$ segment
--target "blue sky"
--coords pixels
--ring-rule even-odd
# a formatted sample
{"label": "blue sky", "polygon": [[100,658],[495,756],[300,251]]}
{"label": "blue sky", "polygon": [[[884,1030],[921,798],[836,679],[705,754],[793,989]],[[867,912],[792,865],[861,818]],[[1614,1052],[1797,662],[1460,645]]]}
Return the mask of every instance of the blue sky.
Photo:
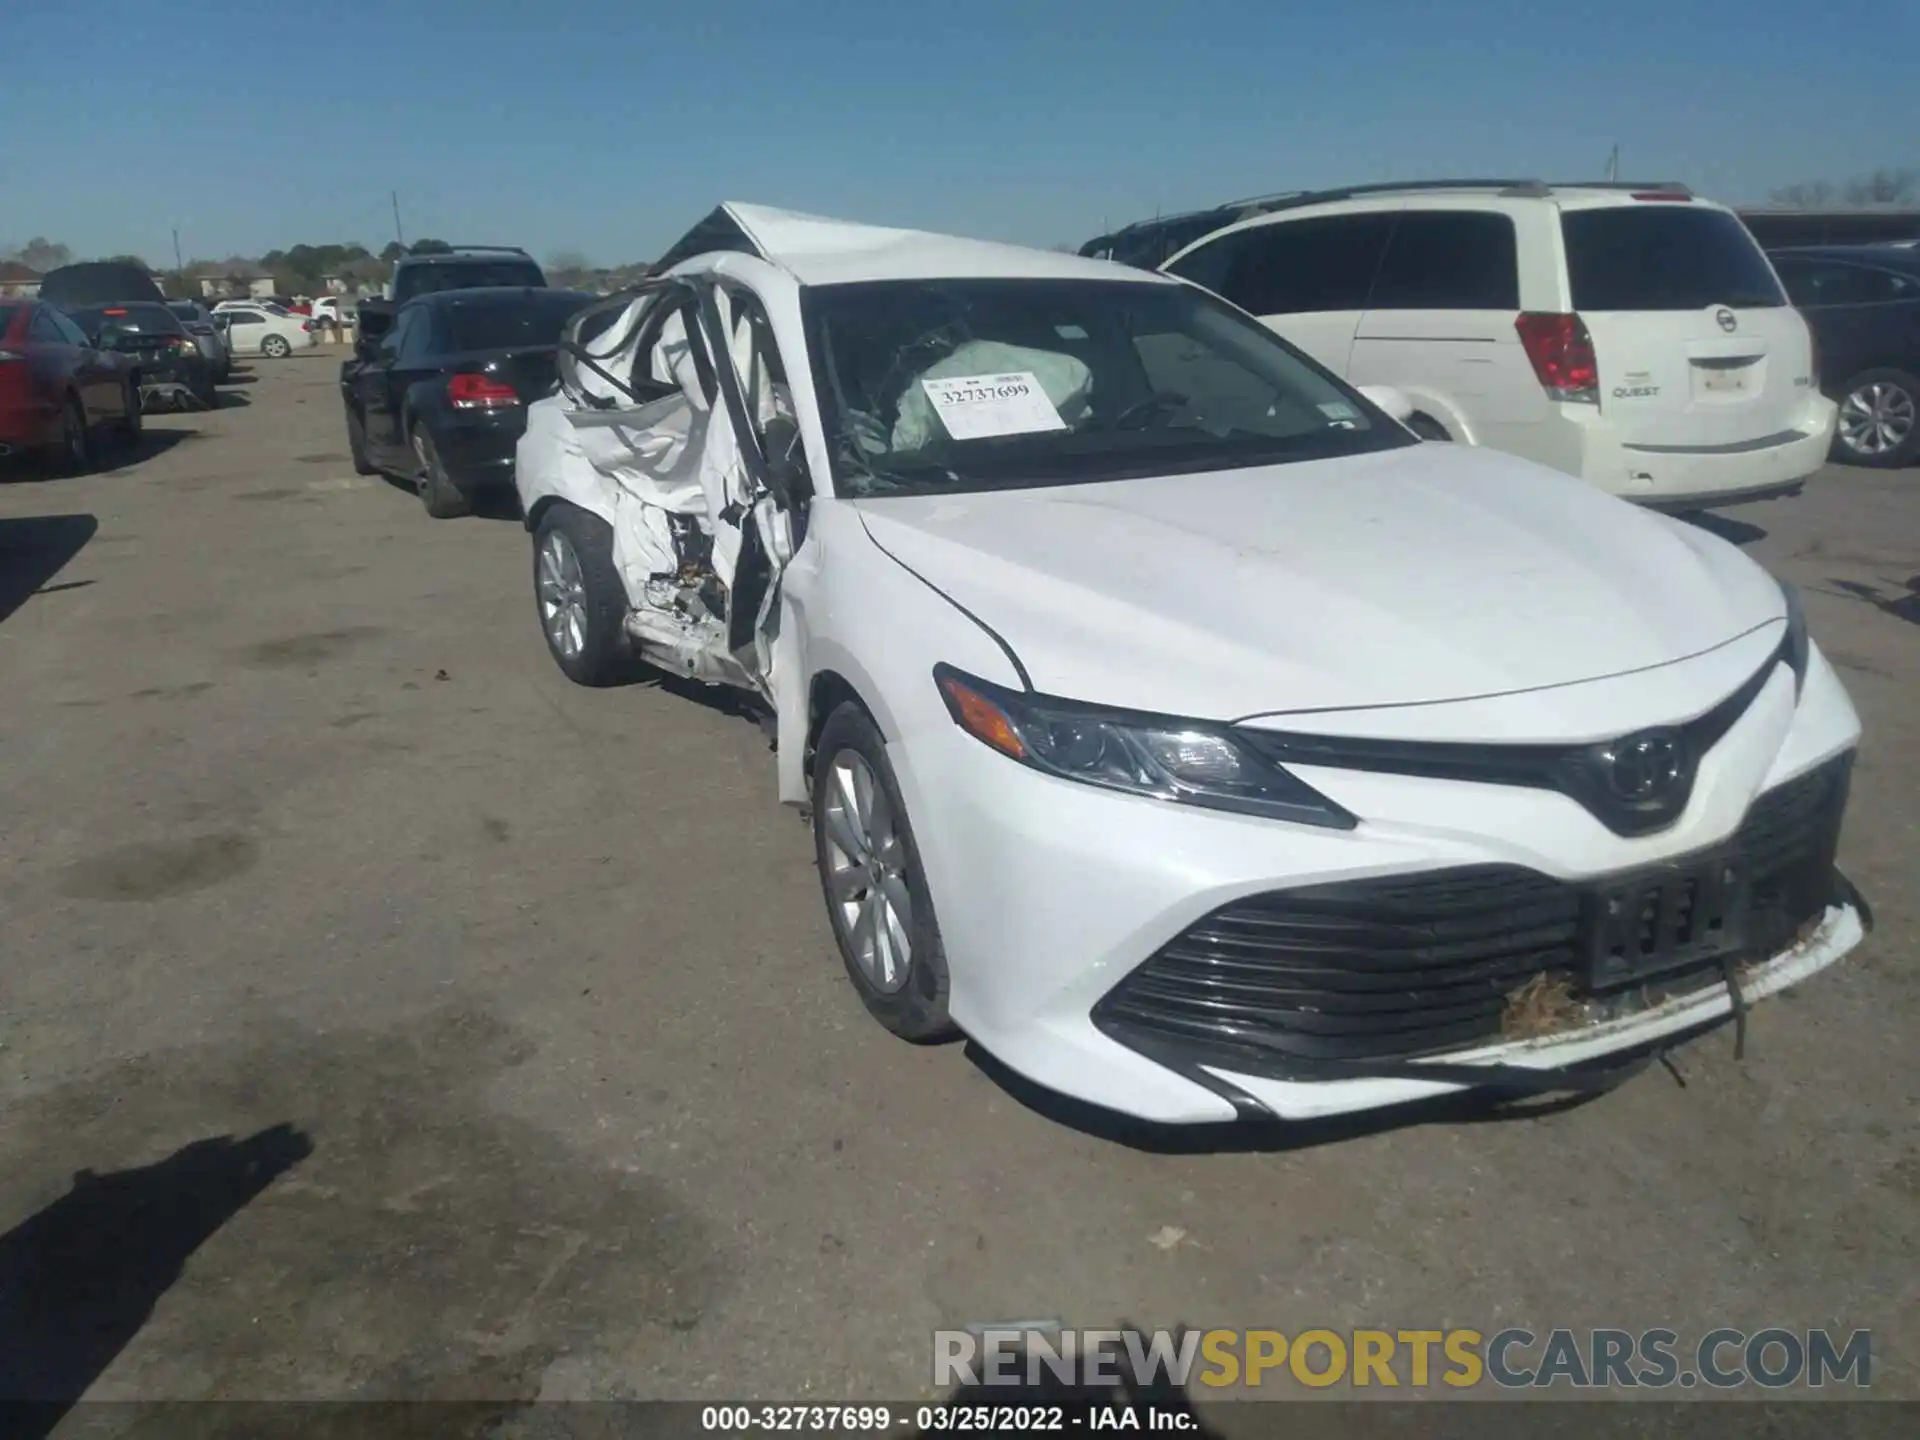
{"label": "blue sky", "polygon": [[190,258],[347,239],[378,247],[394,235],[387,192],[398,190],[407,236],[580,250],[599,263],[651,258],[716,201],[734,199],[1044,245],[1084,240],[1104,224],[1270,190],[1444,175],[1598,176],[1616,140],[1629,178],[1677,178],[1728,201],[1758,200],[1782,183],[1920,163],[1920,5],[1861,0],[1556,4],[1535,0],[1383,0],[1305,5],[1266,0],[945,3],[526,0],[7,0],[10,61],[0,105],[0,244],[45,234],[84,255],[129,251],[170,264],[174,225]]}

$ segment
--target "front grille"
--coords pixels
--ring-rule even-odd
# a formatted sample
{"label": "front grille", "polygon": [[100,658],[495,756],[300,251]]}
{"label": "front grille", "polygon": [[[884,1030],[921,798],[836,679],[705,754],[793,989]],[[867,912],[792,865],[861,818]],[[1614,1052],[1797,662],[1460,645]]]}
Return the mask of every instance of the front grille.
{"label": "front grille", "polygon": [[[1698,763],[1743,716],[1790,654],[1791,636],[1741,687],[1703,714],[1681,725],[1590,744],[1559,745],[1402,741],[1323,736],[1240,727],[1238,737],[1275,763],[1363,770],[1471,782],[1554,790],[1574,800],[1617,835],[1638,836],[1653,833],[1676,822],[1689,803]],[[1619,776],[1616,746],[1657,735],[1669,746],[1673,772],[1666,783],[1637,796],[1615,790]]]}
{"label": "front grille", "polygon": [[1189,927],[1121,981],[1093,1010],[1094,1022],[1123,1044],[1254,1073],[1299,1074],[1319,1062],[1402,1060],[1499,1040],[1511,996],[1541,977],[1578,1001],[1688,989],[1733,957],[1742,961],[1774,954],[1823,911],[1833,890],[1833,860],[1847,795],[1850,754],[1760,796],[1733,839],[1712,851],[1594,882],[1569,883],[1517,866],[1477,866],[1287,890],[1236,901]]}

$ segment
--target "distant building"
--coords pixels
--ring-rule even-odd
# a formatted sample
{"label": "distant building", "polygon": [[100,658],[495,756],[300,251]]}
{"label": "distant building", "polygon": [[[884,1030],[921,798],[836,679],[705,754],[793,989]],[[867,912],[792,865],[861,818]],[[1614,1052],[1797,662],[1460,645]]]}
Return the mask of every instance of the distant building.
{"label": "distant building", "polygon": [[12,298],[33,298],[39,293],[41,278],[40,273],[17,261],[0,260],[0,296]]}
{"label": "distant building", "polygon": [[204,265],[199,268],[196,276],[203,298],[214,300],[228,299],[260,298],[273,295],[274,287],[271,275],[261,267],[245,261],[235,260]]}
{"label": "distant building", "polygon": [[1920,240],[1920,210],[1883,207],[1806,208],[1771,206],[1739,210],[1738,214],[1753,235],[1765,247],[1866,244]]}

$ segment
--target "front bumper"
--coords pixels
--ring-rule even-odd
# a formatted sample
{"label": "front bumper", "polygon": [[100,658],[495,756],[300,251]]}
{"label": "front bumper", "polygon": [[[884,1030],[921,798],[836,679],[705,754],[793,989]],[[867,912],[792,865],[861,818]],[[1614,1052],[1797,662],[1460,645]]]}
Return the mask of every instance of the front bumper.
{"label": "front bumper", "polygon": [[[1257,1111],[1292,1120],[1391,1105],[1462,1089],[1572,1089],[1601,1068],[1727,1019],[1735,1005],[1722,972],[1696,974],[1636,1008],[1583,1012],[1578,1022],[1532,1039],[1506,1039],[1500,1030],[1430,1048],[1328,1066],[1236,1063],[1218,1050],[1157,1043],[1113,1025],[1109,1001],[1156,955],[1222,908],[1296,888],[1333,886],[1482,866],[1521,868],[1576,888],[1714,851],[1738,833],[1757,800],[1847,754],[1858,740],[1858,718],[1817,649],[1797,705],[1790,673],[1779,668],[1749,709],[1702,760],[1691,802],[1672,827],[1638,839],[1614,835],[1567,796],[1517,787],[1298,767],[1302,779],[1363,820],[1354,831],[1321,830],[1127,796],[1037,774],[996,754],[952,726],[925,725],[891,747],[945,943],[953,1020],[1002,1064],[1047,1088],[1155,1123],[1219,1122]],[[1770,994],[1842,958],[1864,933],[1858,906],[1845,896],[1815,905],[1811,927],[1770,953],[1739,955],[1735,979],[1746,1001]]]}

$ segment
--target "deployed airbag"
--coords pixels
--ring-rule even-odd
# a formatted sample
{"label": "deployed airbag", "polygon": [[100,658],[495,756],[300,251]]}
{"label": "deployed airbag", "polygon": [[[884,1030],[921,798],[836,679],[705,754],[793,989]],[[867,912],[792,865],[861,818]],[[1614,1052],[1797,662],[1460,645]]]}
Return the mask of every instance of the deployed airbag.
{"label": "deployed airbag", "polygon": [[[1033,430],[1070,428],[1084,421],[1090,412],[1092,373],[1086,364],[1070,354],[983,340],[968,340],[916,376],[900,399],[890,447],[896,453],[913,451],[947,438],[964,439],[992,433],[1010,434]],[[1003,406],[997,422],[988,428],[961,433],[944,421],[924,382],[959,377],[1008,377],[1031,376],[1038,383],[1053,413],[1050,417],[1042,405]]]}

